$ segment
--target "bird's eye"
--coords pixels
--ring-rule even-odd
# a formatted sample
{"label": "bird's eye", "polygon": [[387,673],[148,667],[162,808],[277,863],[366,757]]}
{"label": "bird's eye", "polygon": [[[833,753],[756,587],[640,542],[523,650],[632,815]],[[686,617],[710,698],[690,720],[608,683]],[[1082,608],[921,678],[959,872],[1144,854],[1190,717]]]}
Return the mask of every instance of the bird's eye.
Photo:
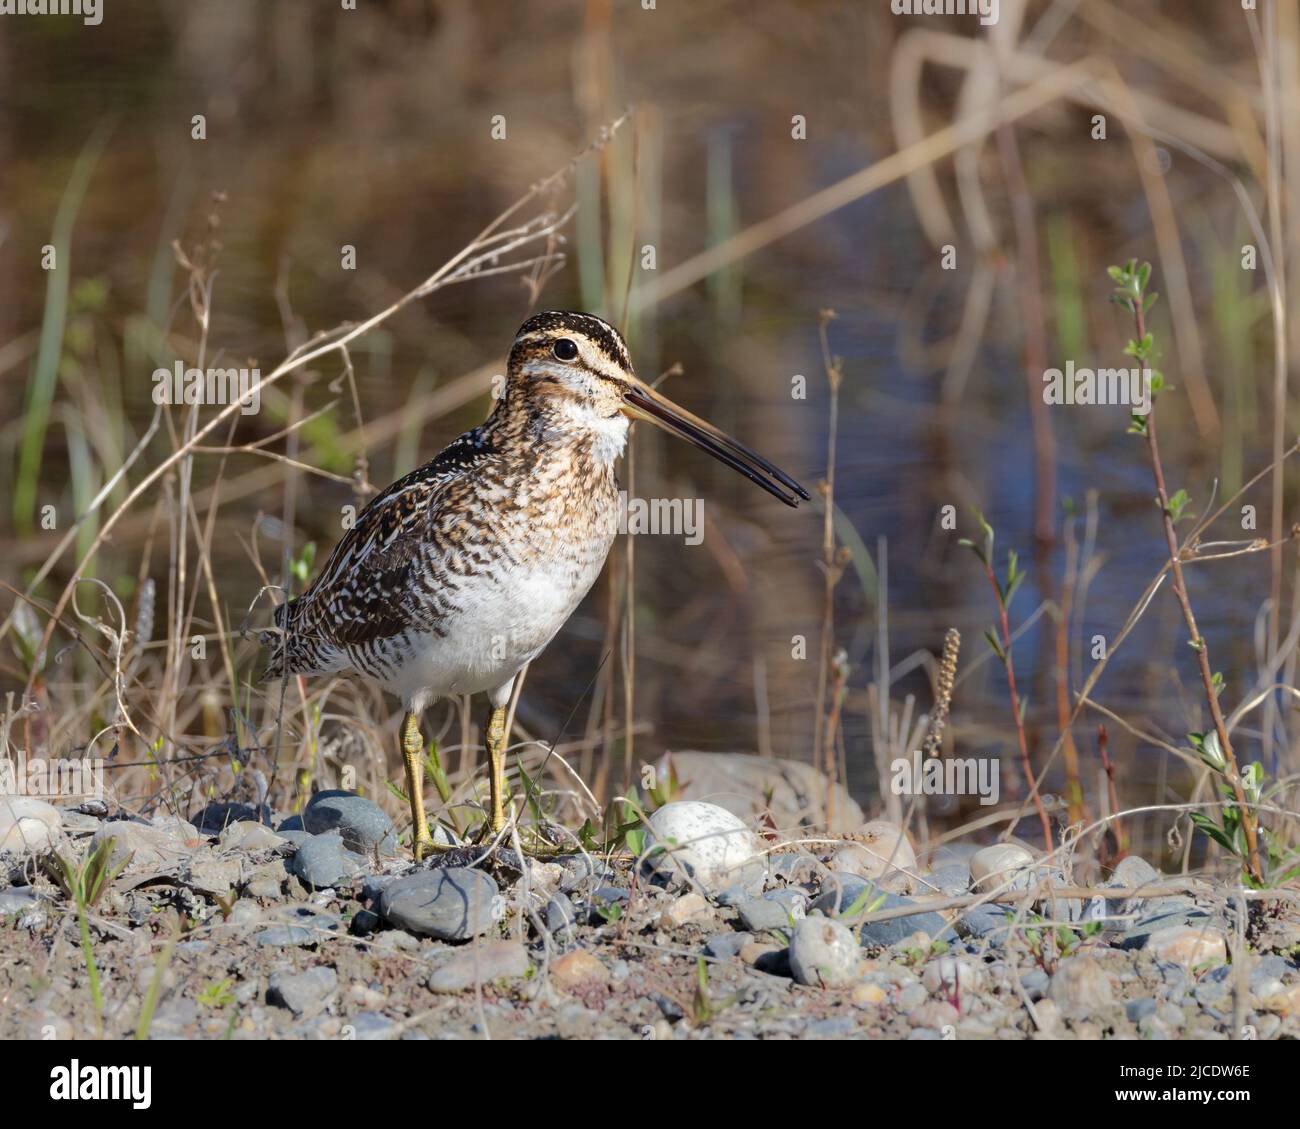
{"label": "bird's eye", "polygon": [[572,361],[577,358],[579,351],[576,342],[567,338],[561,338],[554,343],[552,351],[554,356],[561,361]]}

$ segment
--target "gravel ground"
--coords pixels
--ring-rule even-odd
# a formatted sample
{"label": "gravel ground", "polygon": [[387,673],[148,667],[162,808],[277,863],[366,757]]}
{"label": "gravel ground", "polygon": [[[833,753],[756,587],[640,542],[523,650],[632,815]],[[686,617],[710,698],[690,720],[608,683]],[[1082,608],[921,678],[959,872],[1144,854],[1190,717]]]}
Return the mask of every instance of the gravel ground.
{"label": "gravel ground", "polygon": [[[45,845],[32,835],[0,858],[0,1001],[0,1038],[92,1037],[98,1025],[75,908],[39,860],[49,846],[78,859],[106,840],[124,869],[87,915],[103,995],[102,1034],[113,1039],[133,1035],[154,996],[150,1038],[863,1038],[1296,1038],[1300,1033],[1300,918],[1292,896],[1246,902],[1213,883],[1166,880],[1139,858],[1126,859],[1108,881],[1115,888],[1156,890],[1150,896],[1085,899],[1052,894],[1073,884],[1022,847],[946,848],[920,862],[896,830],[876,821],[853,837],[775,846],[711,804],[671,803],[651,817],[649,860],[598,859],[582,854],[521,858],[509,849],[456,848],[416,866],[398,845],[386,814],[361,796],[317,795],[300,820],[221,805],[185,820],[123,821],[61,811]],[[896,917],[919,896],[943,898],[956,905]],[[970,904],[996,890],[1017,897],[1012,904]]]}

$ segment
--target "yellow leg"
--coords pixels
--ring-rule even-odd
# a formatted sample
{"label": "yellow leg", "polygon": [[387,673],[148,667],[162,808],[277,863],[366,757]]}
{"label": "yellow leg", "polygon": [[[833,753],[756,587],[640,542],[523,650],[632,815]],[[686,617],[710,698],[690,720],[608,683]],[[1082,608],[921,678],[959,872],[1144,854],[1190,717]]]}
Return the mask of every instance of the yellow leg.
{"label": "yellow leg", "polygon": [[504,760],[506,740],[506,708],[502,706],[492,710],[487,732],[487,744],[490,772],[490,831],[494,835],[500,832],[505,825],[504,802],[504,791],[505,783]]}
{"label": "yellow leg", "polygon": [[416,714],[408,711],[404,716],[401,732],[402,749],[405,767],[407,789],[413,821],[412,844],[415,860],[419,861],[435,847],[429,832],[423,801],[423,762],[424,746]]}

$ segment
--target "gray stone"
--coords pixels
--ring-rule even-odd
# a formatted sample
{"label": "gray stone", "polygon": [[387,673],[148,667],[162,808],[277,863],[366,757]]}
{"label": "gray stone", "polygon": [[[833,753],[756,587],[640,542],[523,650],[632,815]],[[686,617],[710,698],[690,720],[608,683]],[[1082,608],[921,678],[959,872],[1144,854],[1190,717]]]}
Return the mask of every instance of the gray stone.
{"label": "gray stone", "polygon": [[1111,977],[1097,960],[1091,956],[1079,955],[1063,959],[1052,977],[1050,996],[1066,1018],[1088,1018],[1115,1003]]}
{"label": "gray stone", "polygon": [[705,954],[716,959],[728,959],[737,958],[743,948],[754,940],[753,934],[745,932],[719,933],[710,938],[705,946]]}
{"label": "gray stone", "polygon": [[1166,928],[1179,927],[1226,929],[1226,925],[1222,918],[1198,908],[1190,902],[1184,905],[1164,905],[1152,912],[1143,914],[1126,928],[1115,942],[1117,947],[1128,949],[1145,947],[1151,936]]}
{"label": "gray stone", "polygon": [[290,864],[291,871],[300,878],[309,889],[319,889],[336,887],[363,873],[367,865],[367,859],[362,855],[347,849],[341,835],[337,830],[314,836],[299,847]]}
{"label": "gray stone", "polygon": [[351,933],[358,936],[367,936],[377,931],[383,923],[378,914],[369,909],[360,909],[353,915],[349,924]]}
{"label": "gray stone", "polygon": [[922,876],[923,882],[919,883],[919,889],[928,894],[937,892],[949,897],[957,897],[965,894],[969,891],[971,880],[969,867],[963,863],[950,863]]}
{"label": "gray stone", "polygon": [[[812,902],[810,909],[831,916],[843,917],[848,909],[856,910],[851,917],[844,918],[851,926],[867,913],[914,905],[913,899],[880,890],[867,881],[853,876],[833,872],[834,878],[823,884],[823,893]],[[862,945],[887,947],[899,943],[919,931],[933,938],[939,936],[948,925],[935,911],[923,911],[912,915],[864,925],[860,933]]]}
{"label": "gray stone", "polygon": [[380,913],[391,923],[403,929],[449,941],[465,940],[488,932],[501,915],[498,889],[494,881],[481,871],[469,868],[450,867],[420,872],[395,880],[384,889],[379,900]]}
{"label": "gray stone", "polygon": [[285,845],[286,839],[277,834],[264,824],[258,822],[240,821],[229,825],[221,832],[218,845],[224,851],[242,850],[247,851],[278,848]]}
{"label": "gray stone", "polygon": [[794,977],[799,983],[815,986],[840,987],[854,981],[860,973],[862,956],[860,948],[852,931],[836,921],[820,917],[802,919],[795,924],[789,948],[789,964]]}
{"label": "gray stone", "polygon": [[[783,930],[788,935],[792,925],[792,914],[790,908],[778,902],[760,898],[750,898],[738,907],[738,914],[741,922],[746,930],[755,933]],[[800,911],[798,917],[804,914]]]}
{"label": "gray stone", "polygon": [[337,988],[338,979],[334,969],[326,966],[320,966],[298,973],[283,971],[273,973],[270,978],[267,995],[267,1002],[289,1008],[297,1018],[309,1017],[321,1011]]}
{"label": "gray stone", "polygon": [[1046,995],[1050,986],[1050,979],[1047,973],[1041,969],[1034,968],[1020,977],[1022,987],[1031,1000],[1036,1001]]}
{"label": "gray stone", "polygon": [[954,925],[955,932],[960,936],[999,945],[1005,943],[1011,931],[1012,926],[1008,920],[1007,908],[987,903],[972,908],[962,913]]}
{"label": "gray stone", "polygon": [[857,1020],[850,1016],[839,1016],[810,1022],[805,1031],[806,1036],[812,1038],[831,1038],[852,1035],[857,1031]]}
{"label": "gray stone", "polygon": [[527,974],[532,967],[525,947],[517,942],[501,940],[490,940],[482,943],[469,945],[457,952],[432,972],[429,977],[428,987],[435,992],[454,993],[472,988],[477,984],[486,984],[505,979],[516,979]]}
{"label": "gray stone", "polygon": [[578,913],[569,898],[564,893],[556,891],[548,901],[545,908],[544,919],[547,930],[559,939],[565,939],[571,936],[578,923]]}
{"label": "gray stone", "polygon": [[20,913],[36,908],[41,900],[35,889],[29,886],[7,888],[0,891],[0,915]]}
{"label": "gray stone", "polygon": [[380,1013],[369,1011],[358,1013],[349,1020],[355,1039],[359,1041],[377,1041],[393,1039],[399,1034],[398,1025],[392,1020]]}
{"label": "gray stone", "polygon": [[1145,997],[1128,1001],[1125,1005],[1125,1014],[1130,1021],[1136,1023],[1156,1013],[1157,1001],[1153,998]]}
{"label": "gray stone", "polygon": [[369,857],[377,847],[381,855],[396,855],[398,848],[397,836],[390,818],[379,806],[369,799],[348,791],[330,790],[317,793],[307,804],[302,814],[303,827],[315,835],[337,829],[348,848]]}
{"label": "gray stone", "polygon": [[210,836],[220,834],[228,827],[239,822],[269,822],[272,814],[264,804],[260,810],[250,804],[239,802],[211,802],[195,815],[191,822],[200,833]]}
{"label": "gray stone", "polygon": [[254,935],[253,939],[257,944],[270,947],[305,946],[318,944],[325,936],[321,931],[298,925],[271,926]]}
{"label": "gray stone", "polygon": [[305,830],[301,815],[295,814],[285,818],[277,825],[276,829],[277,833],[283,835],[288,832],[304,832]]}

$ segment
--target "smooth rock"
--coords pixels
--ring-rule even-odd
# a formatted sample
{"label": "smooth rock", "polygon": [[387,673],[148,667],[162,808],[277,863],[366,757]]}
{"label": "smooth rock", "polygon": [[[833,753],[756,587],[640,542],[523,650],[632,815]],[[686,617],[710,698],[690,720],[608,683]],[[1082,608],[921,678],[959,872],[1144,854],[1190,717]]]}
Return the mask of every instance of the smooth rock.
{"label": "smooth rock", "polygon": [[0,795],[0,850],[22,855],[46,850],[57,841],[63,826],[60,810],[35,797]]}
{"label": "smooth rock", "polygon": [[971,874],[968,866],[963,863],[950,863],[921,876],[922,881],[917,883],[918,890],[931,895],[938,893],[950,897],[959,897],[969,892],[971,881]]}
{"label": "smooth rock", "polygon": [[[239,889],[244,884],[244,866],[238,857],[219,857],[210,849],[205,847],[194,853],[184,871],[184,880],[193,889],[208,895],[225,897],[233,890]],[[257,826],[252,823],[244,826]]]}
{"label": "smooth rock", "polygon": [[1085,955],[1078,955],[1062,960],[1051,980],[1050,995],[1066,1018],[1086,1018],[1115,1003],[1111,977],[1095,958]]}
{"label": "smooth rock", "polygon": [[653,852],[648,861],[655,870],[694,882],[707,891],[724,889],[734,883],[748,886],[753,883],[761,884],[766,874],[766,866],[757,837],[740,818],[718,805],[694,801],[673,801],[658,809],[648,819],[648,843],[664,849]]}
{"label": "smooth rock", "polygon": [[0,915],[23,913],[37,908],[42,899],[35,889],[29,886],[7,888],[0,891]]}
{"label": "smooth rock", "polygon": [[114,841],[110,863],[115,866],[130,860],[127,872],[134,874],[149,870],[162,870],[176,866],[189,857],[203,842],[203,837],[192,824],[169,816],[159,816],[150,823],[131,821],[116,821],[104,823],[92,838],[90,848],[91,852],[108,840]]}
{"label": "smooth rock", "polygon": [[285,844],[287,840],[262,823],[246,821],[238,821],[227,826],[219,836],[218,847],[222,850],[239,850],[248,851],[277,848]]}
{"label": "smooth rock", "polygon": [[381,855],[395,855],[398,850],[397,836],[390,817],[373,801],[352,792],[340,790],[329,790],[315,793],[302,812],[304,830],[316,835],[337,829],[347,848],[369,857],[377,847]]}
{"label": "smooth rock", "polygon": [[984,893],[1004,888],[1015,890],[1026,889],[1032,882],[1033,855],[1026,847],[1010,843],[1000,843],[982,848],[971,857],[969,865],[974,887],[977,892]]}
{"label": "smooth rock", "polygon": [[803,911],[792,912],[791,908],[778,902],[761,898],[750,898],[738,907],[738,915],[745,930],[755,933],[783,930],[788,933],[793,924],[792,917],[796,920],[804,917]]}
{"label": "smooth rock", "polygon": [[323,889],[336,887],[363,873],[369,861],[362,855],[347,849],[341,835],[336,830],[324,834],[316,835],[300,846],[290,862],[290,871],[299,877],[309,889]]}
{"label": "smooth rock", "polygon": [[[864,813],[841,783],[831,783],[817,767],[803,762],[744,753],[707,753],[689,751],[666,754],[655,764],[658,781],[675,780],[674,801],[705,801],[724,808],[746,821],[767,815],[781,828],[813,827],[834,832],[852,832],[864,823]],[[645,788],[641,789],[643,804],[650,800]],[[826,811],[828,796],[832,811]]]}
{"label": "smooth rock", "polygon": [[706,922],[712,915],[712,910],[706,899],[695,891],[690,891],[674,899],[661,914],[661,921],[667,928],[677,928],[690,924]]}
{"label": "smooth rock", "polygon": [[563,991],[570,991],[589,984],[601,984],[610,980],[610,973],[599,959],[585,949],[575,949],[552,962],[549,971],[551,982]]}
{"label": "smooth rock", "polygon": [[743,949],[754,941],[753,935],[745,932],[720,933],[710,938],[706,944],[704,950],[707,955],[716,959],[730,959],[739,957]]}
{"label": "smooth rock", "polygon": [[546,929],[562,941],[572,934],[578,923],[578,913],[569,898],[564,893],[556,891],[548,901],[545,909],[544,918]]}
{"label": "smooth rock", "polygon": [[917,867],[915,854],[903,830],[887,820],[874,820],[863,825],[858,831],[854,840],[848,841],[836,849],[831,858],[830,865],[833,869],[855,874],[862,878],[879,879],[900,872],[915,872]]}
{"label": "smooth rock", "polygon": [[488,932],[504,912],[496,882],[481,871],[468,868],[448,867],[436,870],[422,871],[396,880],[385,887],[379,898],[379,911],[392,924],[412,932],[450,941],[465,940]]}
{"label": "smooth rock", "polygon": [[395,1038],[399,1031],[398,1025],[391,1019],[378,1012],[364,1011],[356,1014],[349,1021],[354,1039],[361,1041],[381,1041]]}
{"label": "smooth rock", "polygon": [[1171,926],[1151,934],[1145,947],[1158,959],[1181,965],[1189,970],[1204,966],[1221,964],[1227,960],[1227,937],[1219,930],[1209,926]]}
{"label": "smooth rock", "polygon": [[208,836],[218,835],[238,822],[251,822],[256,823],[269,822],[272,814],[264,804],[260,811],[251,804],[239,802],[212,802],[207,805],[192,818],[191,823],[201,835]]}
{"label": "smooth rock", "polygon": [[337,988],[338,978],[334,969],[327,966],[318,966],[302,972],[275,972],[270,977],[267,995],[268,1002],[289,1008],[297,1018],[309,1017],[321,1011]]}
{"label": "smooth rock", "polygon": [[488,984],[499,980],[519,978],[527,974],[532,966],[526,950],[519,942],[500,940],[489,940],[484,942],[467,946],[453,955],[430,974],[427,986],[435,992],[451,993],[463,991],[480,984]]}
{"label": "smooth rock", "polygon": [[[823,891],[812,903],[810,909],[829,916],[839,915],[851,926],[868,912],[914,905],[911,899],[892,893],[877,890],[870,882],[853,876],[836,875],[823,884]],[[939,936],[948,925],[935,911],[924,911],[909,916],[863,925],[860,933],[862,945],[888,947],[907,939],[919,931],[931,938]],[[851,916],[845,916],[849,910],[854,910]]]}
{"label": "smooth rock", "polygon": [[840,987],[851,983],[858,978],[862,956],[860,947],[852,931],[835,921],[825,918],[804,918],[796,923],[789,947],[789,963],[794,976],[799,983],[813,986]]}

